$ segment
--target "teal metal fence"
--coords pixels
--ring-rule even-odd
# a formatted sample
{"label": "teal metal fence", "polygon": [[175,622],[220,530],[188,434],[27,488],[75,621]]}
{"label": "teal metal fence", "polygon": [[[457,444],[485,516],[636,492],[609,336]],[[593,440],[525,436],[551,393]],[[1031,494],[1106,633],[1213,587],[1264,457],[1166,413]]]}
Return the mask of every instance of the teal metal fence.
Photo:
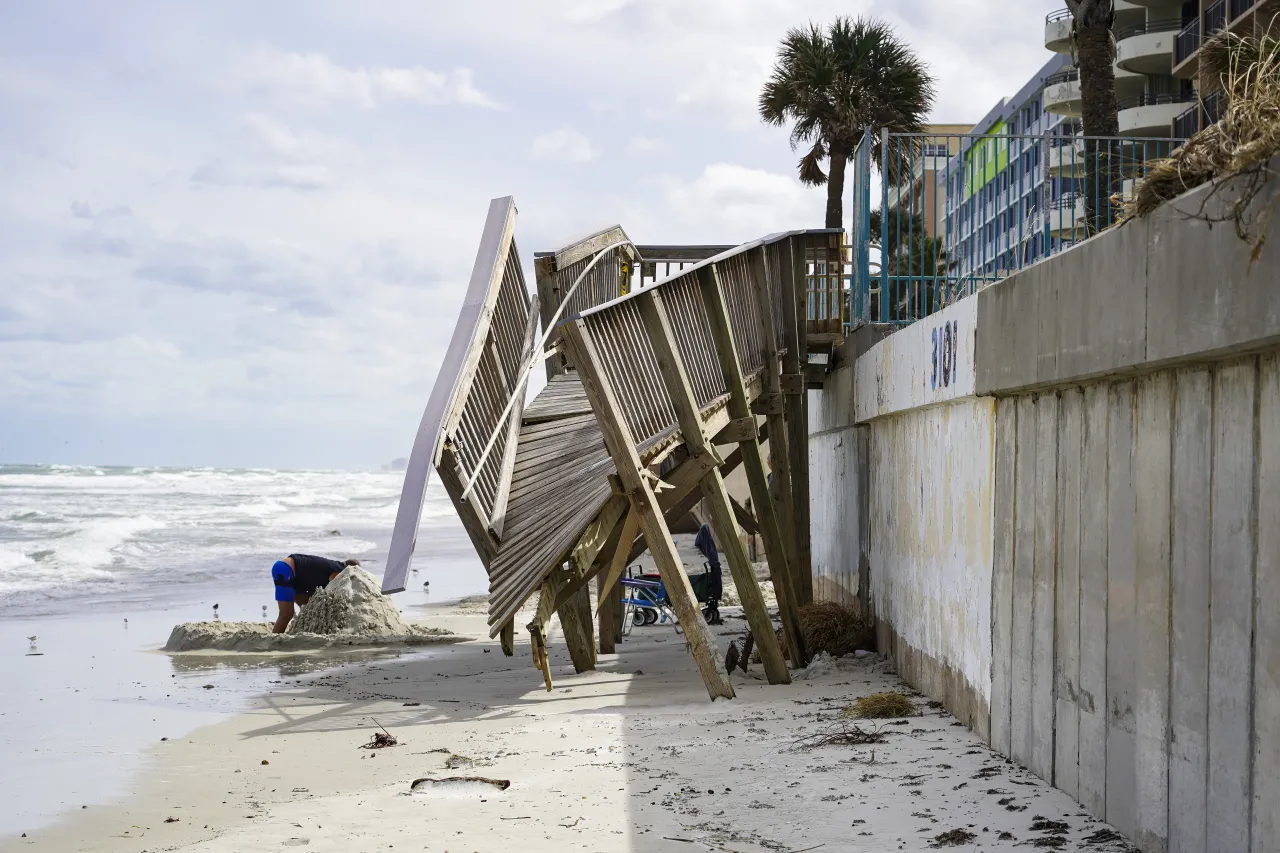
{"label": "teal metal fence", "polygon": [[[866,134],[853,157],[850,274],[852,323],[910,323],[1046,257],[1056,254],[1115,222],[1137,183],[1155,162],[1168,156],[1181,140],[1165,138],[1082,137],[1069,122],[1050,134],[1034,136],[995,132],[982,135],[922,134]],[[871,191],[878,176],[879,193]]]}

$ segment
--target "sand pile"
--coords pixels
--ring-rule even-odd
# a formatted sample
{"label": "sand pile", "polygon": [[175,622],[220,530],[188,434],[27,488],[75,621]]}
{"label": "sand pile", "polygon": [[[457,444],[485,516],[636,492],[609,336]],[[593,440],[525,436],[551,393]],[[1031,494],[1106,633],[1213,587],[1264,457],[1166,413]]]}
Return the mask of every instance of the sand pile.
{"label": "sand pile", "polygon": [[269,623],[237,622],[209,622],[187,623],[175,626],[163,650],[171,652],[203,651],[246,652],[304,651],[317,649],[398,645],[422,645],[455,640],[449,632],[406,623],[393,600],[381,594],[378,581],[369,573],[356,565],[343,570],[324,590],[318,590],[300,610],[284,634],[273,634]]}

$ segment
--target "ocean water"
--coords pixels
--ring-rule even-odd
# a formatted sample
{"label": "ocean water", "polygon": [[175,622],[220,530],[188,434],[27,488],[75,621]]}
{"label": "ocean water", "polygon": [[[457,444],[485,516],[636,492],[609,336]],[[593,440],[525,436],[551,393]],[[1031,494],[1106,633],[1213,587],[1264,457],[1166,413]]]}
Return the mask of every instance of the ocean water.
{"label": "ocean water", "polygon": [[[280,556],[297,551],[358,560],[376,576],[381,576],[403,477],[401,473],[0,465],[0,757],[5,769],[0,775],[0,837],[32,833],[83,806],[128,793],[161,736],[171,739],[239,712],[280,681],[360,659],[371,663],[401,655],[430,655],[432,650],[394,650],[326,658],[310,656],[172,656],[158,653],[174,623],[214,618],[212,603],[223,620],[257,620],[275,612],[269,566]],[[410,619],[424,619],[422,605],[486,591],[486,575],[443,489],[434,482],[427,491],[410,586],[395,599]]]}
{"label": "ocean water", "polygon": [[[0,464],[0,617],[55,615],[81,609],[86,603],[118,609],[201,599],[220,591],[261,589],[270,602],[269,565],[287,553],[313,553],[336,558],[357,557],[376,575],[381,576],[380,558],[393,526],[403,474],[395,472],[287,471],[219,469],[173,469]],[[446,594],[463,595],[485,591],[485,577],[448,499],[436,482],[428,489],[415,564],[419,578],[434,582],[437,601]]]}

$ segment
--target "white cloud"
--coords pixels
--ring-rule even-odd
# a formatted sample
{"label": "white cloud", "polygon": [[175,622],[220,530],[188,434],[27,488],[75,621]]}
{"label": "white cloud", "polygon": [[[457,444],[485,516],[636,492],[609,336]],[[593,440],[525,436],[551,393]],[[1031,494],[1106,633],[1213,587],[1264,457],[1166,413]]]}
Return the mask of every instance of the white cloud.
{"label": "white cloud", "polygon": [[628,140],[627,149],[627,153],[635,155],[644,155],[654,153],[665,150],[668,147],[664,139],[641,136],[633,136]]}
{"label": "white cloud", "polygon": [[709,164],[692,180],[665,177],[659,181],[661,205],[634,210],[638,234],[645,239],[681,242],[741,242],[773,232],[792,228],[821,227],[826,191],[803,186],[792,176],[730,163]]}
{"label": "white cloud", "polygon": [[370,109],[382,102],[405,101],[430,105],[459,104],[486,107],[498,106],[491,97],[475,87],[471,69],[459,68],[444,72],[421,67],[346,67],[338,64],[325,54],[284,52],[262,48],[244,57],[236,69],[235,80],[248,89],[265,91],[284,99],[305,104],[353,103]]}
{"label": "white cloud", "polygon": [[563,127],[557,130],[539,135],[533,141],[530,152],[535,158],[559,160],[572,163],[583,163],[595,159],[598,155],[587,136],[569,127]]}

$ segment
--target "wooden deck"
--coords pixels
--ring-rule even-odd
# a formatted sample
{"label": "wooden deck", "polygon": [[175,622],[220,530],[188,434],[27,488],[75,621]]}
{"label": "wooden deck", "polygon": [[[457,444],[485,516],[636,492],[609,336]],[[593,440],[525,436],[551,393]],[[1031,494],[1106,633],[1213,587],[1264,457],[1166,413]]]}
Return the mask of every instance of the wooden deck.
{"label": "wooden deck", "polygon": [[[436,468],[490,576],[490,634],[502,635],[504,652],[514,654],[514,615],[537,594],[538,606],[528,629],[535,663],[550,688],[545,642],[546,623],[558,612],[576,669],[594,667],[593,633],[586,584],[595,577],[600,589],[600,649],[611,649],[621,612],[619,575],[639,546],[652,551],[692,653],[712,697],[734,695],[669,535],[668,516],[686,513],[691,500],[704,499],[717,542],[726,554],[770,682],[786,683],[789,675],[739,536],[740,510],[728,496],[722,476],[740,463],[748,475],[756,516],[746,519],[763,537],[784,624],[783,642],[793,662],[806,662],[796,607],[811,596],[808,539],[807,412],[805,401],[808,334],[832,335],[840,322],[840,234],[825,230],[786,232],[738,246],[637,247],[614,225],[554,252],[536,255],[537,294],[526,294],[513,239],[514,203],[500,198],[491,207],[467,300],[410,459],[383,590],[403,589],[428,469]],[[525,405],[524,378],[542,360],[549,383]],[[759,440],[769,433],[775,484],[769,488]],[[724,458],[716,445],[735,446]]]}

